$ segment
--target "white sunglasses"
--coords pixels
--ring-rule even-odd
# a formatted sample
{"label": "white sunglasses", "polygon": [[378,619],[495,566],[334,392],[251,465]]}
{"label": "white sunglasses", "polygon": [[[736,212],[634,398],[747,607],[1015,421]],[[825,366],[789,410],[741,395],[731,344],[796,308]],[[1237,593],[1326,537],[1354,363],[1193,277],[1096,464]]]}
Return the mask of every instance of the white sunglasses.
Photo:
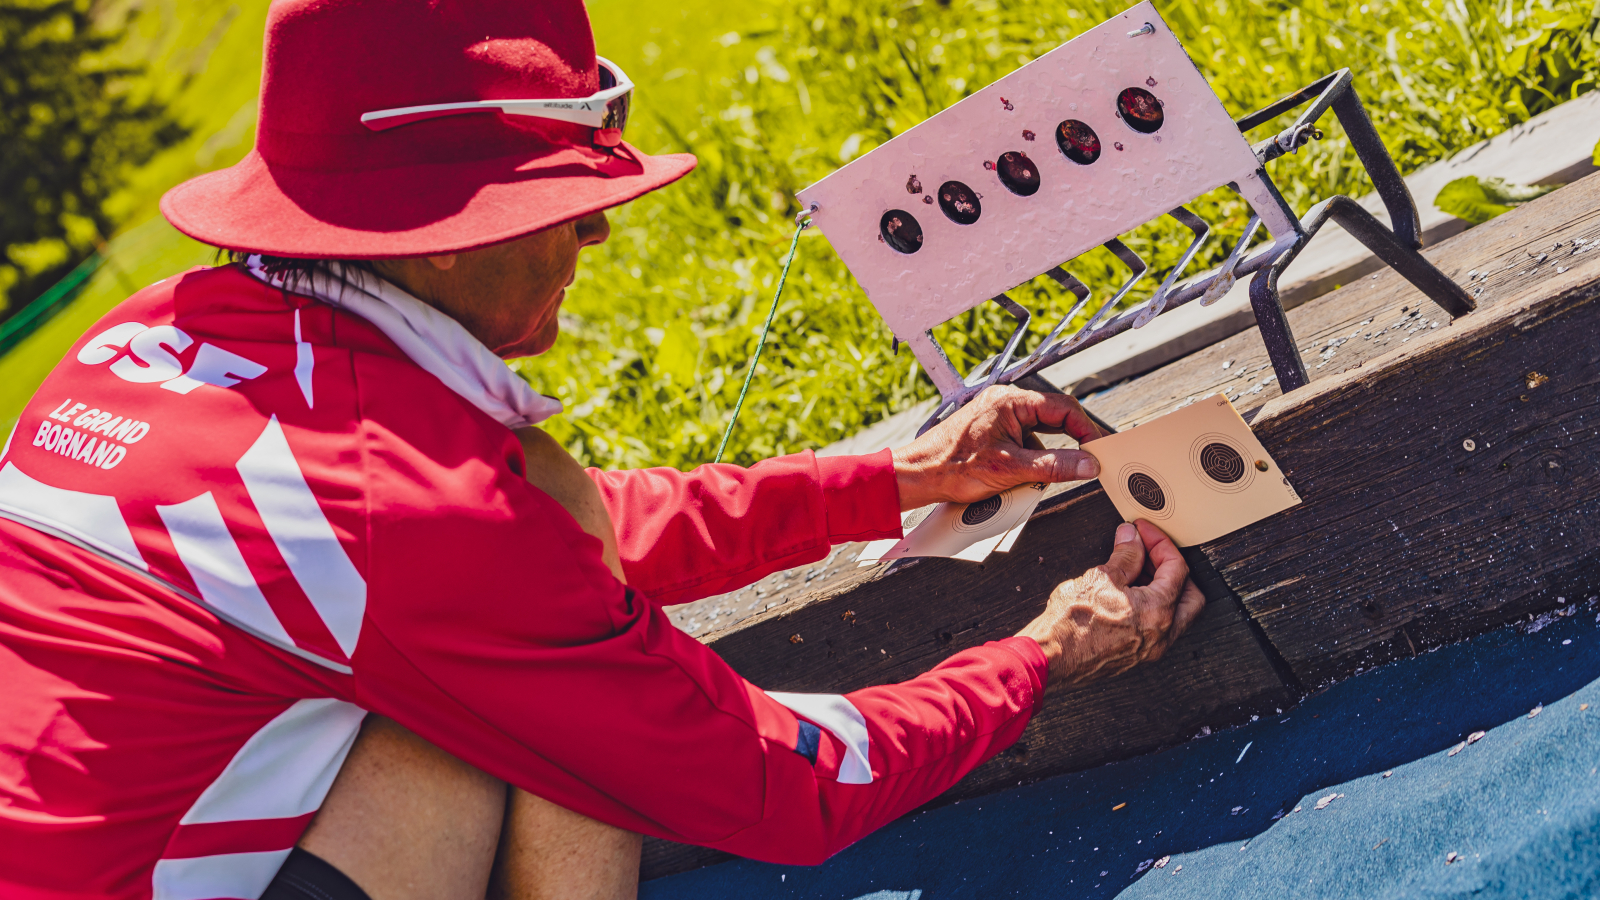
{"label": "white sunglasses", "polygon": [[601,90],[589,97],[578,99],[519,99],[474,101],[416,106],[372,111],[362,114],[361,122],[373,131],[382,131],[419,121],[444,116],[497,111],[505,114],[538,117],[569,122],[594,128],[593,142],[596,146],[611,147],[619,146],[627,119],[634,85],[621,69],[606,59],[597,57]]}

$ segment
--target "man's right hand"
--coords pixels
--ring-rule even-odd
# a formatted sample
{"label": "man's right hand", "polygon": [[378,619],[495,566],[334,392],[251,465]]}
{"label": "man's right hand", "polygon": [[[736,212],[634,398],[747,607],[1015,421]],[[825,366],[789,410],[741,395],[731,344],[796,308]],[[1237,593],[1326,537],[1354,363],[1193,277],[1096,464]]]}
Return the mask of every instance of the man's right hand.
{"label": "man's right hand", "polygon": [[[1080,684],[1121,673],[1141,662],[1158,659],[1183,633],[1205,605],[1204,595],[1188,577],[1188,567],[1177,547],[1159,528],[1143,520],[1118,527],[1115,545],[1108,562],[1058,586],[1049,599],[1046,611],[1018,634],[1038,641],[1049,662],[1052,684]],[[1155,572],[1147,584],[1136,586],[1146,568],[1147,557]]]}

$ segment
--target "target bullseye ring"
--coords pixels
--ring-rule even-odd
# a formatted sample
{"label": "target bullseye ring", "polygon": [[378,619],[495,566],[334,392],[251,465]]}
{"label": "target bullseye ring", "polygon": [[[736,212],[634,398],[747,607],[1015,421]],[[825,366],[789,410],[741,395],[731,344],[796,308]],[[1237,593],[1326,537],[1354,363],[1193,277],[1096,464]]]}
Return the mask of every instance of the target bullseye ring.
{"label": "target bullseye ring", "polygon": [[1002,502],[1000,495],[996,495],[989,498],[969,504],[960,517],[963,525],[972,526],[979,525],[994,517],[1001,510]]}
{"label": "target bullseye ring", "polygon": [[1161,487],[1154,478],[1144,472],[1135,472],[1127,478],[1127,488],[1130,495],[1142,506],[1153,511],[1159,511],[1165,508],[1167,500]]}
{"label": "target bullseye ring", "polygon": [[1244,477],[1246,468],[1244,458],[1232,447],[1222,442],[1212,442],[1200,450],[1200,465],[1205,474],[1216,481],[1225,484],[1234,484]]}

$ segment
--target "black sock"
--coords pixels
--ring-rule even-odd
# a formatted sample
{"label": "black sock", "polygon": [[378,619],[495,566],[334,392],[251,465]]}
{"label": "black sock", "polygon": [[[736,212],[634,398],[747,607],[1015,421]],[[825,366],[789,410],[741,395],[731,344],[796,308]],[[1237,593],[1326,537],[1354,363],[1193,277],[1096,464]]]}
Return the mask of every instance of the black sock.
{"label": "black sock", "polygon": [[336,867],[313,854],[299,848],[294,848],[274,879],[263,894],[260,900],[371,900],[366,892]]}

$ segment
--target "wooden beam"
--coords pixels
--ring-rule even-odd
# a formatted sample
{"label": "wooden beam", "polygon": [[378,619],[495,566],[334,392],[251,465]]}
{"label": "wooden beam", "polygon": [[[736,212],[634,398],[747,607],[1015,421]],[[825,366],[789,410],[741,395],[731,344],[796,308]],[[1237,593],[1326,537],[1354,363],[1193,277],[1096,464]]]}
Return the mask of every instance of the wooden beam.
{"label": "wooden beam", "polygon": [[[1206,546],[1208,555],[1301,681],[1313,688],[1381,663],[1600,594],[1600,302],[1600,251],[1583,252],[1600,244],[1600,178],[1592,177],[1464,235],[1429,256],[1461,284],[1476,270],[1485,307],[1451,325],[1417,332],[1407,344],[1374,357],[1348,354],[1354,365],[1262,408],[1252,426],[1305,498],[1305,504]],[[1416,306],[1420,298],[1389,272],[1371,284],[1336,292],[1306,319],[1319,328],[1371,303]]]}
{"label": "wooden beam", "polygon": [[[1428,253],[1441,269],[1476,293],[1481,309],[1453,323],[1392,272],[1377,273],[1289,313],[1316,380],[1287,397],[1277,397],[1258,336],[1245,333],[1086,401],[1121,428],[1228,387],[1306,502],[1189,553],[1213,603],[1164,661],[1088,688],[1054,693],[1016,749],[972,773],[942,802],[1145,752],[1290,704],[1297,695],[1370,666],[1600,594],[1600,256],[1600,177],[1591,177],[1453,239]],[[812,580],[776,575],[758,602],[780,604],[709,637],[710,644],[751,681],[773,690],[840,691],[910,678],[956,650],[1012,633],[1039,611],[1053,585],[1105,560],[1118,517],[1096,484],[1048,499],[1012,551],[982,564],[926,559],[851,571],[848,554],[808,570]],[[647,841],[646,878],[717,859],[700,850]]]}
{"label": "wooden beam", "polygon": [[[1015,633],[1039,613],[1055,585],[1106,561],[1120,517],[1097,484],[1062,495],[1031,521],[1011,553],[994,554],[983,564],[944,559],[921,559],[857,570],[848,583],[769,611],[708,639],[711,647],[747,678],[768,690],[839,692],[910,679],[957,651]],[[1234,599],[1214,584],[1212,603],[1163,660],[1093,686],[1053,691],[1045,708],[1013,748],[974,772],[939,800],[948,802],[1150,751],[1187,739],[1204,727],[1223,728],[1288,705],[1296,699]],[[720,860],[715,853],[649,840],[643,877],[655,877]]]}

